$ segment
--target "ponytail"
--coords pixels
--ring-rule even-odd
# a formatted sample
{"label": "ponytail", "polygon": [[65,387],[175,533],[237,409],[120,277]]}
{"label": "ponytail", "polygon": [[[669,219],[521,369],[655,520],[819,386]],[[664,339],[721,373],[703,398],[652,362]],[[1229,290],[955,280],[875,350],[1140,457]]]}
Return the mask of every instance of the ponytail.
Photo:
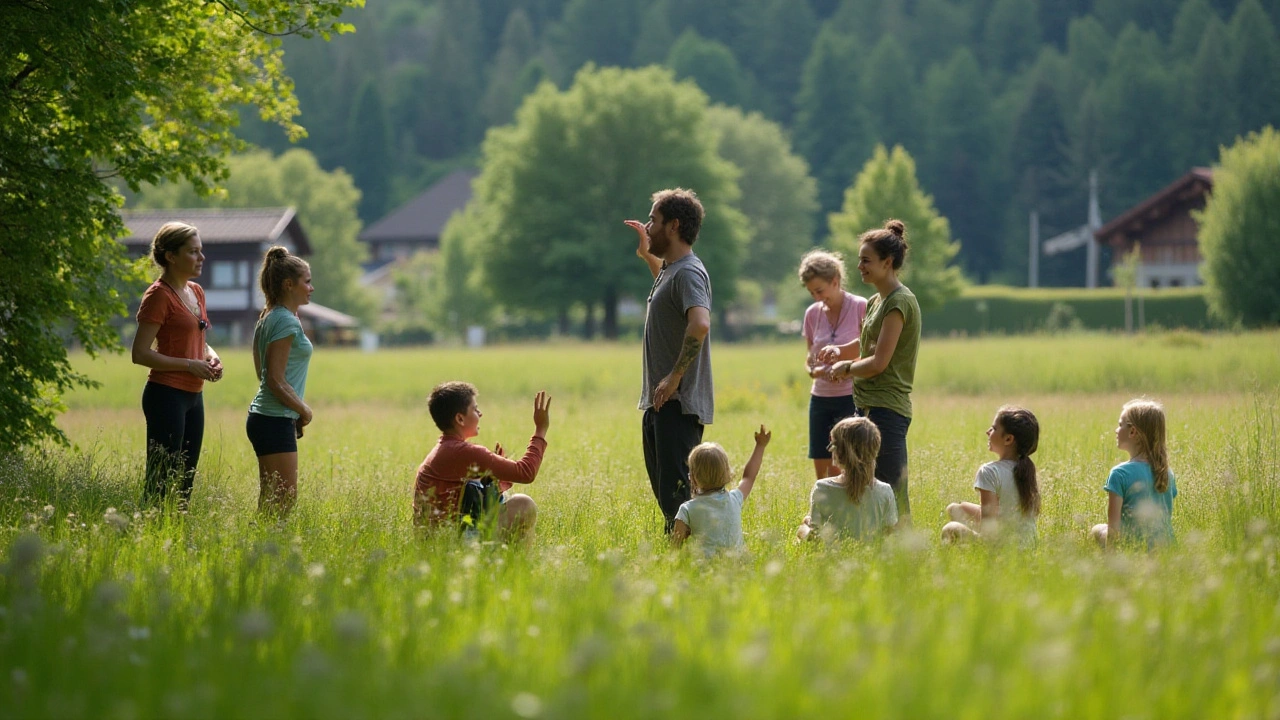
{"label": "ponytail", "polygon": [[873,483],[876,459],[881,445],[881,436],[879,430],[869,419],[861,417],[853,417],[841,420],[832,428],[831,437],[834,459],[842,470],[846,491],[851,502],[859,504],[865,492]]}
{"label": "ponytail", "polygon": [[265,254],[259,276],[259,284],[265,300],[259,319],[265,317],[270,310],[279,305],[283,297],[285,280],[298,280],[309,268],[308,263],[281,246],[272,246]]}
{"label": "ponytail", "polygon": [[1017,454],[1017,460],[1013,472],[1016,487],[1018,491],[1020,510],[1024,516],[1035,517],[1040,514],[1041,500],[1038,486],[1036,465],[1030,457],[1038,447],[1039,428],[1037,419],[1032,412],[1023,408],[1011,406],[1005,406],[998,409],[995,421],[1003,431],[1013,437]]}
{"label": "ponytail", "polygon": [[1137,430],[1137,451],[1146,457],[1152,472],[1155,492],[1164,494],[1169,488],[1169,462],[1166,441],[1166,421],[1163,407],[1157,402],[1145,399],[1136,399],[1126,403],[1122,411],[1122,419]]}

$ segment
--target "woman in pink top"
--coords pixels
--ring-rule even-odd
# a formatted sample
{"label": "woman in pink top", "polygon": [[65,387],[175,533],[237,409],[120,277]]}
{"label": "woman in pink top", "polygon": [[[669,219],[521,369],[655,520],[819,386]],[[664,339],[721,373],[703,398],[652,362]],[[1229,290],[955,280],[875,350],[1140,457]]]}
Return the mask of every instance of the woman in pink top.
{"label": "woman in pink top", "polygon": [[839,420],[855,415],[852,380],[833,380],[830,375],[831,367],[818,359],[818,352],[826,345],[858,342],[867,306],[867,300],[843,290],[844,266],[840,255],[815,248],[802,257],[799,272],[800,279],[815,301],[804,313],[803,334],[807,344],[806,372],[813,379],[809,413],[809,457],[814,460],[816,479],[822,479],[835,475],[829,443],[830,431]]}

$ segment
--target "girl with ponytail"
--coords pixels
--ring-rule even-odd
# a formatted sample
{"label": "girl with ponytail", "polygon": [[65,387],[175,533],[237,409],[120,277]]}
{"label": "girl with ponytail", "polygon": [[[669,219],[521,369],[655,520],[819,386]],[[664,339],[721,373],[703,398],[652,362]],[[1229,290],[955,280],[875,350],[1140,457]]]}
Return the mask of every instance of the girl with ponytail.
{"label": "girl with ponytail", "polygon": [[1035,543],[1036,521],[1040,511],[1040,497],[1035,463],[1030,457],[1038,447],[1039,428],[1037,419],[1031,411],[1019,407],[1005,406],[1000,408],[987,432],[988,449],[1000,459],[982,465],[977,472],[974,486],[979,492],[980,504],[961,502],[948,505],[946,512],[950,520],[942,529],[942,540],[949,542],[976,537],[1014,537],[1024,545]]}
{"label": "girl with ponytail", "polygon": [[893,488],[875,477],[876,462],[881,446],[881,433],[872,421],[864,417],[850,417],[838,421],[830,432],[829,450],[840,474],[817,481],[811,493],[809,515],[804,518],[796,534],[800,540],[819,538],[826,540],[842,539],[871,540],[891,532],[899,520]]}
{"label": "girl with ponytail", "polygon": [[299,307],[308,303],[313,290],[309,265],[284,247],[276,246],[266,252],[258,280],[266,302],[254,332],[252,351],[259,389],[249,408],[246,431],[258,458],[260,482],[259,512],[280,515],[288,514],[296,500],[298,467],[297,440],[303,436],[303,428],[312,421],[312,410],[304,400],[306,382],[312,344],[305,334],[297,315]]}
{"label": "girl with ponytail", "polygon": [[1124,405],[1115,431],[1117,447],[1129,454],[1130,459],[1113,467],[1104,486],[1108,496],[1108,522],[1092,527],[1091,536],[1104,547],[1127,541],[1145,545],[1149,549],[1159,544],[1167,544],[1173,541],[1171,518],[1173,503],[1177,493],[1174,475],[1170,469],[1166,440],[1166,421],[1163,407],[1156,401],[1135,398]]}

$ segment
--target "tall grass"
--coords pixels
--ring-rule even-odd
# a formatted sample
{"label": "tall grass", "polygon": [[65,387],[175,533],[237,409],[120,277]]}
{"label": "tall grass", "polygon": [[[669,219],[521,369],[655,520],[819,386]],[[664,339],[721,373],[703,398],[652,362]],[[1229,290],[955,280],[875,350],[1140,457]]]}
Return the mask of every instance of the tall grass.
{"label": "tall grass", "polygon": [[[739,468],[751,447],[751,427],[766,422],[775,434],[744,516],[749,558],[717,563],[666,550],[640,455],[634,348],[598,346],[361,354],[318,352],[308,388],[318,419],[301,444],[301,497],[295,514],[281,524],[255,517],[255,463],[242,432],[247,387],[229,353],[227,380],[206,392],[210,407],[205,452],[190,513],[140,509],[142,434],[138,370],[114,363],[87,366],[113,386],[74,397],[64,424],[76,448],[34,451],[0,466],[0,716],[77,718],[770,717],[1273,717],[1280,712],[1280,579],[1277,566],[1277,395],[1262,357],[1269,335],[1203,339],[1210,349],[1258,372],[1254,379],[1219,383],[1219,362],[1134,351],[1129,339],[1096,337],[929,343],[910,436],[912,498],[916,527],[879,546],[798,547],[789,538],[804,511],[813,468],[804,456],[806,395],[795,347],[716,348],[717,422],[707,430]],[[524,549],[461,542],[447,534],[419,538],[409,527],[412,471],[436,437],[421,402],[430,384],[453,376],[472,379],[481,389],[482,441],[521,449],[531,430],[531,394],[545,385],[555,394],[548,458],[531,492],[541,510],[535,543]],[[1124,399],[1145,389],[1168,407],[1171,459],[1181,492],[1174,509],[1179,545],[1159,554],[1099,553],[1085,541],[1085,527],[1103,518],[1105,471],[1120,459],[1110,434]],[[972,474],[986,459],[984,429],[1004,401],[1031,406],[1043,426],[1038,462],[1045,505],[1035,549],[943,548],[935,538],[946,502],[974,498]],[[1095,368],[1131,352],[1152,377],[1149,387],[1105,384],[1094,371],[1076,370],[1077,385],[1057,390],[1058,355],[1084,346]],[[926,384],[956,365],[971,367],[972,384]]]}

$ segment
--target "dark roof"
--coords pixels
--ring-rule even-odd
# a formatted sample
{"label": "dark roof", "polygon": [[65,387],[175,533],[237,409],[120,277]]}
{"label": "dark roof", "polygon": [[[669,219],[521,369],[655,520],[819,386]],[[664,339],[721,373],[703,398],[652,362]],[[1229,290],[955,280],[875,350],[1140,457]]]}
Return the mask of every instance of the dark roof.
{"label": "dark roof", "polygon": [[1131,235],[1139,232],[1151,221],[1165,217],[1178,206],[1194,199],[1198,200],[1210,192],[1213,182],[1213,172],[1211,168],[1197,167],[1166,187],[1110,221],[1095,231],[1094,236],[1099,242],[1111,243],[1116,236],[1124,234]]}
{"label": "dark roof", "polygon": [[467,204],[472,196],[471,182],[477,175],[476,170],[456,170],[419,195],[368,227],[358,236],[361,241],[372,243],[395,241],[408,241],[424,243],[437,242],[449,218]]}
{"label": "dark roof", "polygon": [[128,230],[128,235],[119,239],[126,245],[145,245],[151,242],[155,234],[164,223],[172,221],[185,222],[197,227],[203,244],[257,243],[278,243],[283,235],[292,244],[297,255],[309,255],[312,249],[293,208],[195,208],[190,209],[122,210],[121,217]]}

